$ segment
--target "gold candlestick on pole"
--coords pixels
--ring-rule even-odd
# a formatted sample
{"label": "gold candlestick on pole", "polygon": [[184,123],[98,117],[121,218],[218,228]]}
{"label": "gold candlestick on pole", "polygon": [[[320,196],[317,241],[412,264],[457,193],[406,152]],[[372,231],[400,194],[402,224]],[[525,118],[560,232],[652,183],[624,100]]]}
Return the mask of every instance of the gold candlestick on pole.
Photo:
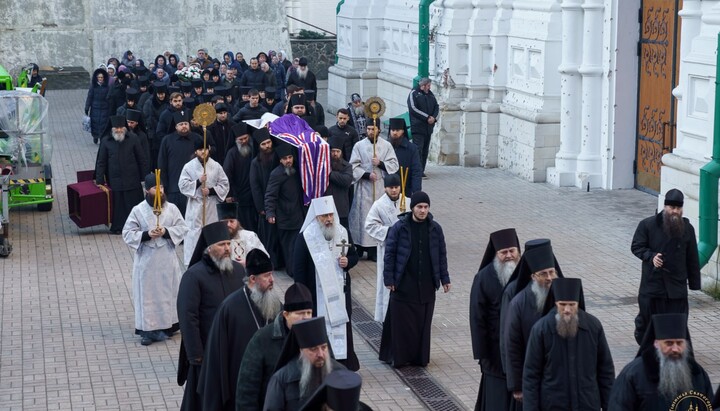
{"label": "gold candlestick on pole", "polygon": [[[379,129],[377,120],[385,113],[385,102],[379,97],[375,96],[370,98],[365,102],[364,109],[366,117],[373,119],[373,124],[376,128],[376,134],[373,140],[373,159],[377,157],[376,147],[379,136]],[[373,202],[375,201],[376,193],[375,191],[376,181],[373,181]],[[375,168],[373,164],[372,171],[374,174]]]}
{"label": "gold candlestick on pole", "polygon": [[408,173],[409,171],[409,167],[400,167],[401,189],[400,205],[400,209],[401,213],[405,213],[406,209],[406,194],[405,188],[407,180]]}
{"label": "gold candlestick on pole", "polygon": [[[207,144],[206,127],[211,124],[216,120],[216,111],[213,105],[209,103],[205,103],[197,106],[193,112],[193,119],[195,122],[203,127],[203,176],[206,176],[206,170],[207,154],[205,153],[207,149]],[[202,225],[205,226],[205,215],[207,198],[203,193],[202,212]],[[202,184],[202,189],[206,189],[206,183],[205,180]]]}
{"label": "gold candlestick on pole", "polygon": [[156,229],[159,229],[160,227],[159,219],[162,212],[162,202],[160,189],[161,185],[160,177],[161,169],[155,169],[155,179],[156,183],[155,188],[155,192],[153,208],[153,212],[156,217]]}

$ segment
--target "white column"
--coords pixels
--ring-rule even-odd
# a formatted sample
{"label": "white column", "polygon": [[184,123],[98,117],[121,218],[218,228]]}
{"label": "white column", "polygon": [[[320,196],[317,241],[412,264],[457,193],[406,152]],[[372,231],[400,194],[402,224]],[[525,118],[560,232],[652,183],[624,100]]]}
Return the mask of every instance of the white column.
{"label": "white column", "polygon": [[562,62],[558,69],[561,75],[560,132],[560,148],[556,156],[554,172],[549,172],[548,181],[557,186],[572,186],[576,184],[577,159],[581,148],[581,122],[578,114],[582,103],[581,93],[582,87],[582,79],[578,71],[580,67],[583,46],[582,39],[578,34],[582,32],[583,20],[582,0],[565,0],[562,5]]}
{"label": "white column", "polygon": [[589,183],[591,187],[600,187],[602,183],[602,167],[600,150],[602,119],[602,80],[603,68],[602,64],[603,42],[603,13],[604,7],[603,0],[586,0],[582,6],[584,13],[583,48],[583,56],[582,63],[578,71],[582,76],[581,150],[577,158],[577,176],[576,185],[582,187]]}
{"label": "white column", "polygon": [[492,30],[490,33],[490,42],[492,57],[492,61],[485,63],[489,63],[492,74],[489,79],[488,85],[489,89],[488,102],[498,103],[502,101],[505,93],[507,83],[508,51],[508,34],[510,31],[510,20],[512,13],[513,0],[497,0],[495,16],[492,23]]}

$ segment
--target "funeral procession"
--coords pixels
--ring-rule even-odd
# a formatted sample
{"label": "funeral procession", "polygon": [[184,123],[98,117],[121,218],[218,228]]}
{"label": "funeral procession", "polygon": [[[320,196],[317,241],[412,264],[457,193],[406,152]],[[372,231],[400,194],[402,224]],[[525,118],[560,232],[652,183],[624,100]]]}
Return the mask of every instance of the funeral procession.
{"label": "funeral procession", "polygon": [[0,410],[377,411],[720,411],[720,0],[211,0],[183,3],[6,0],[0,11]]}

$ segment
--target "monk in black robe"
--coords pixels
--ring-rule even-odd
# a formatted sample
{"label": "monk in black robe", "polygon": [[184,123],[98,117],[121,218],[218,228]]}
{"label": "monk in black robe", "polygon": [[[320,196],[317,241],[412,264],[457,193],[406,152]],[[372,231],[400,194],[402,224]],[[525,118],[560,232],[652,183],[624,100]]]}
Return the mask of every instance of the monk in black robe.
{"label": "monk in black robe", "polygon": [[447,253],[445,239],[442,229],[429,212],[430,200],[426,193],[418,190],[411,198],[411,212],[403,214],[388,232],[384,260],[384,285],[390,289],[388,309],[383,326],[379,360],[392,364],[395,368],[407,365],[426,366],[430,359],[431,326],[434,309],[436,291],[442,286],[445,293],[450,291],[451,285],[447,265]]}
{"label": "monk in black robe", "polygon": [[480,363],[482,374],[475,410],[508,410],[510,395],[506,390],[506,380],[500,359],[499,332],[499,321],[500,305],[503,288],[512,274],[520,258],[520,246],[515,229],[509,228],[492,233],[478,272],[475,276],[471,289],[469,315],[473,354],[474,358]]}
{"label": "monk in black robe", "polygon": [[250,141],[250,135],[248,131],[246,123],[239,123],[233,126],[232,131],[234,137],[234,141],[228,149],[223,168],[229,180],[230,190],[226,202],[236,202],[238,205],[238,219],[242,227],[250,231],[257,232],[258,215],[255,209],[250,182],[250,172],[253,159],[253,147]]}
{"label": "monk in black robe", "polygon": [[252,160],[250,168],[250,185],[252,193],[252,197],[258,219],[257,228],[257,234],[266,249],[270,255],[273,265],[276,270],[282,269],[285,265],[278,248],[276,226],[268,222],[265,215],[265,195],[270,175],[272,171],[279,163],[275,155],[273,146],[274,144],[270,134],[267,128],[263,128],[254,131],[251,136],[259,148],[257,156]]}
{"label": "monk in black robe", "polygon": [[517,282],[518,293],[512,300],[507,312],[505,329],[501,331],[505,333],[506,355],[505,365],[507,389],[512,395],[510,406],[510,410],[522,410],[522,383],[523,369],[527,344],[533,325],[542,317],[544,306],[552,280],[558,277],[558,273],[552,248],[548,240],[546,244],[526,251],[524,255],[524,264],[519,267]]}
{"label": "monk in black robe", "polygon": [[282,303],[273,288],[273,269],[269,258],[262,250],[254,249],[248,253],[245,266],[247,274],[244,287],[229,295],[218,308],[206,344],[204,361],[199,380],[198,393],[201,397],[204,410],[234,410],[236,386],[241,363],[246,347],[256,331],[273,321],[281,309]]}
{"label": "monk in black robe", "polygon": [[183,275],[180,283],[177,302],[178,317],[182,336],[179,359],[177,381],[179,385],[185,384],[185,390],[181,406],[181,410],[201,410],[201,401],[197,393],[198,382],[204,357],[205,348],[212,323],[218,307],[226,297],[242,287],[245,270],[242,265],[232,260],[230,254],[230,234],[225,221],[220,221],[206,225],[196,246],[190,263],[190,267]]}
{"label": "monk in black robe", "polygon": [[598,319],[585,311],[582,291],[581,280],[576,278],[558,278],[552,282],[550,294],[545,305],[545,314],[532,328],[527,350],[523,374],[523,408],[531,410],[607,410],[610,393],[615,377],[613,361],[602,325]]}

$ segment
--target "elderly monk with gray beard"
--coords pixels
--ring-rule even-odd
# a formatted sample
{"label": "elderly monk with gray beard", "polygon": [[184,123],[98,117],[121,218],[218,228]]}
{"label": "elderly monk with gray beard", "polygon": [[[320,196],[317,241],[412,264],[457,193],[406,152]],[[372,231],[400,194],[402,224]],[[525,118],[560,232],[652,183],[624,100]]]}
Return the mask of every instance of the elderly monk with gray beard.
{"label": "elderly monk with gray beard", "polygon": [[258,215],[255,209],[250,182],[250,175],[251,165],[254,157],[253,148],[247,124],[243,122],[232,126],[232,132],[235,137],[234,144],[228,148],[228,152],[224,160],[223,167],[225,173],[229,181],[229,193],[225,200],[228,203],[237,202],[239,209],[237,218],[244,229],[254,232],[258,231]]}
{"label": "elderly monk with gray beard", "polygon": [[508,228],[491,233],[478,273],[475,275],[471,289],[469,314],[473,356],[480,364],[482,373],[480,386],[476,403],[475,410],[508,410],[510,395],[506,390],[506,378],[501,365],[499,340],[500,330],[500,307],[503,290],[520,260],[520,244],[515,228]]}
{"label": "elderly monk with gray beard", "polygon": [[[672,409],[681,410],[693,409],[690,398],[682,400],[678,397],[691,391],[712,399],[712,386],[707,373],[695,360],[688,339],[686,314],[658,314],[653,316],[636,357],[619,374],[611,391],[609,411],[664,411],[669,410],[674,400],[680,399]],[[701,406],[700,410],[709,409]]]}
{"label": "elderly monk with gray beard", "polygon": [[313,199],[297,240],[293,256],[295,267],[295,281],[305,285],[312,293],[314,314],[325,318],[327,334],[335,357],[350,370],[355,371],[359,370],[359,362],[354,350],[351,322],[352,315],[351,302],[351,278],[348,271],[356,265],[359,259],[354,247],[350,244],[347,230],[339,222],[338,215],[332,195]]}
{"label": "elderly monk with gray beard", "polygon": [[274,289],[273,267],[267,254],[263,250],[255,249],[249,252],[245,261],[245,268],[247,275],[244,279],[244,287],[229,295],[218,308],[209,333],[205,350],[205,356],[199,380],[198,393],[201,397],[204,410],[234,410],[237,379],[245,349],[256,331],[273,321],[283,307],[278,294]]}
{"label": "elderly monk with gray beard", "polygon": [[639,345],[653,314],[669,313],[689,314],[688,297],[688,289],[701,290],[700,264],[694,228],[683,214],[684,197],[682,192],[676,189],[671,189],[665,195],[664,208],[661,213],[645,219],[640,222],[634,234],[631,246],[632,253],[642,260],[642,274],[638,297],[639,313],[635,320],[635,338]]}
{"label": "elderly monk with gray beard", "polygon": [[610,393],[615,377],[613,361],[602,325],[598,319],[585,311],[581,280],[577,278],[558,278],[552,282],[550,294],[545,306],[546,315],[533,326],[528,344],[523,374],[523,410],[557,410],[580,411],[607,410]]}
{"label": "elderly monk with gray beard", "polygon": [[269,381],[265,400],[264,411],[295,411],[308,400],[317,388],[321,386],[327,375],[336,370],[345,370],[344,366],[331,358],[326,330],[325,320],[322,316],[312,319],[300,321],[294,324],[284,346],[276,367],[276,371]]}
{"label": "elderly monk with gray beard", "polygon": [[133,133],[128,131],[126,125],[126,120],[124,116],[111,116],[111,137],[107,137],[102,140],[97,156],[95,173],[97,184],[101,185],[107,182],[112,190],[112,224],[110,228],[110,234],[121,234],[124,225],[132,209],[143,200],[143,190],[141,184],[149,169],[147,157],[137,136]]}
{"label": "elderly monk with gray beard", "polygon": [[505,333],[504,341],[507,346],[505,364],[507,389],[512,394],[509,410],[520,410],[524,408],[522,403],[523,395],[522,391],[523,371],[527,344],[533,325],[542,317],[544,307],[551,284],[558,276],[555,258],[551,244],[548,242],[544,244],[526,251],[523,255],[524,262],[518,268],[516,284],[518,292],[510,303],[506,318],[505,329],[500,331]]}
{"label": "elderly monk with gray beard", "polygon": [[206,225],[203,229],[190,261],[190,267],[183,275],[180,283],[177,301],[178,316],[182,337],[178,367],[178,385],[185,385],[185,391],[181,406],[181,410],[196,410],[201,408],[200,398],[197,394],[198,381],[204,357],[205,348],[216,311],[226,297],[243,287],[243,280],[245,276],[245,270],[242,265],[231,260],[230,237],[227,225],[223,220]]}

